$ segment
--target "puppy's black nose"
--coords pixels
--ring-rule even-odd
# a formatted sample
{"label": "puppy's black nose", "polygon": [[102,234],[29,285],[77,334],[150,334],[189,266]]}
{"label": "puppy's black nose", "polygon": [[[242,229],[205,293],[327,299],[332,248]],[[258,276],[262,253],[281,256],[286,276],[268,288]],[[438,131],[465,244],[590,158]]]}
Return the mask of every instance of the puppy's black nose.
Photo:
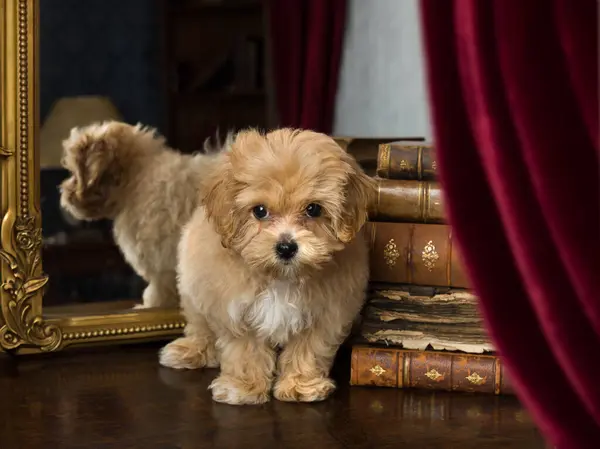
{"label": "puppy's black nose", "polygon": [[284,240],[277,243],[275,249],[277,256],[281,259],[285,260],[289,260],[293,258],[296,254],[298,250],[298,244],[293,240]]}

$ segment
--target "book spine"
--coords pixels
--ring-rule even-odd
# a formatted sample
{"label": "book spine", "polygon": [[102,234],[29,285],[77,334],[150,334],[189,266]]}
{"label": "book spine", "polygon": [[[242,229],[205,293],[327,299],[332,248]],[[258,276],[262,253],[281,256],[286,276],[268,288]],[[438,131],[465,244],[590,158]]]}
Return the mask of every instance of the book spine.
{"label": "book spine", "polygon": [[376,173],[378,177],[389,179],[406,180],[417,180],[428,181],[437,179],[437,165],[434,147],[429,143],[424,142],[419,144],[407,142],[394,142],[379,144]]}
{"label": "book spine", "polygon": [[495,356],[448,353],[429,351],[415,351],[364,346],[353,346],[351,364],[351,385],[403,388],[413,388],[446,391],[454,391],[512,395],[514,391],[505,374],[505,369],[500,358]]}
{"label": "book spine", "polygon": [[454,244],[451,227],[447,225],[378,222],[368,222],[365,227],[366,234],[370,247],[370,282],[378,282],[400,284],[413,284],[462,288],[469,288],[469,282],[458,250]]}
{"label": "book spine", "polygon": [[334,141],[343,149],[354,157],[369,176],[374,176],[377,165],[377,160],[379,152],[379,145],[384,143],[391,142],[413,141],[414,145],[426,139],[418,137],[414,137],[366,138],[358,138],[338,136],[333,136]]}
{"label": "book spine", "polygon": [[369,218],[376,221],[433,223],[445,223],[445,216],[440,185],[436,182],[393,180],[377,178],[377,194],[369,208]]}

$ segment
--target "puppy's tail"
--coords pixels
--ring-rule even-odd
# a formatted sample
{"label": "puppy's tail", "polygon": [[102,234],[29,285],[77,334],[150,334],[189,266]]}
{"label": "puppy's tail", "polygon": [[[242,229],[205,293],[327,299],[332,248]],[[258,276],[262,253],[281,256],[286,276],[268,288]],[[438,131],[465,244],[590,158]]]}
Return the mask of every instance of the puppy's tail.
{"label": "puppy's tail", "polygon": [[220,152],[224,150],[228,151],[232,144],[235,138],[236,133],[232,130],[228,130],[224,140],[221,140],[221,134],[219,129],[217,128],[215,135],[206,139],[203,144],[203,152],[206,154],[215,154]]}

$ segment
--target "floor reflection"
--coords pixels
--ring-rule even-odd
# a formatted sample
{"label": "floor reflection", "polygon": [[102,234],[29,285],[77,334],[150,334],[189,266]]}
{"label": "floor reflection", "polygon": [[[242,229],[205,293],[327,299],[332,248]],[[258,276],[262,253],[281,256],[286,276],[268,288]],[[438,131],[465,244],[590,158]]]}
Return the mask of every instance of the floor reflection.
{"label": "floor reflection", "polygon": [[136,448],[157,449],[180,448],[328,448],[488,448],[505,447],[535,449],[544,447],[543,441],[516,398],[404,390],[348,387],[343,375],[348,369],[347,361],[341,358],[337,366],[340,389],[330,400],[317,404],[291,404],[274,401],[263,406],[231,406],[213,403],[207,388],[217,371],[173,371],[158,366],[156,353],[160,345],[104,348],[94,352],[60,354],[45,358],[18,359],[16,363],[0,358],[0,387],[5,405],[0,409],[0,447],[5,448]]}

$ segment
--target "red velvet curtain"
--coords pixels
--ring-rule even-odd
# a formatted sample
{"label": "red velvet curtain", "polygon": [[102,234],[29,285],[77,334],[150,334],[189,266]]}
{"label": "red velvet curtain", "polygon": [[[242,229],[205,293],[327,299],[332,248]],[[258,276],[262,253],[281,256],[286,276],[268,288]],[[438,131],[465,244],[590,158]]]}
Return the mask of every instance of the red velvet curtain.
{"label": "red velvet curtain", "polygon": [[274,79],[280,123],[281,126],[297,127],[326,133],[330,133],[332,129],[335,101],[337,90],[346,14],[346,0],[270,0],[269,5],[270,12],[269,16],[272,47]]}
{"label": "red velvet curtain", "polygon": [[591,0],[422,0],[422,15],[434,134],[450,221],[481,304],[490,334],[501,353],[520,397],[550,441],[561,448],[600,448],[600,233],[597,2]]}

